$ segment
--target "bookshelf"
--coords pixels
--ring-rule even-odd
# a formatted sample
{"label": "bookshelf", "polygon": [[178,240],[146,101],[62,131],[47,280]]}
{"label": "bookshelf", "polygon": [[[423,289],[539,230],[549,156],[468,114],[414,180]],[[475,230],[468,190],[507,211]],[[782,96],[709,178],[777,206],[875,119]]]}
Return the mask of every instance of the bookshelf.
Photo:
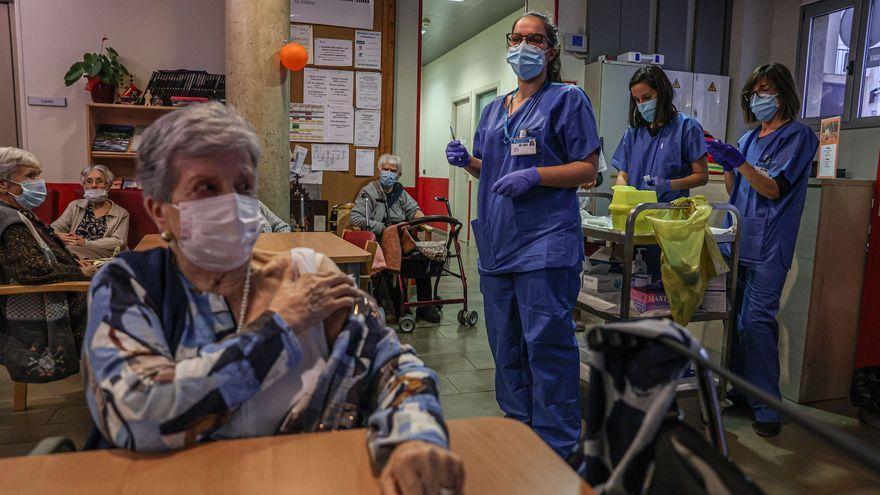
{"label": "bookshelf", "polygon": [[86,144],[87,158],[87,164],[102,164],[108,167],[118,178],[131,178],[135,177],[136,159],[137,154],[133,152],[118,152],[92,151],[92,147],[96,133],[97,126],[103,124],[141,126],[148,126],[156,120],[169,112],[176,110],[176,107],[89,103],[87,107],[87,140]]}

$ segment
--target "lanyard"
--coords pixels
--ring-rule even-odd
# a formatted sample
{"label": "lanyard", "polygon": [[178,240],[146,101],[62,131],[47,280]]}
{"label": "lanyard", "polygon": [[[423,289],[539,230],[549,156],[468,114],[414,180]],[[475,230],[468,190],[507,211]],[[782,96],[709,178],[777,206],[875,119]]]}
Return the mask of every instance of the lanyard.
{"label": "lanyard", "polygon": [[540,88],[538,92],[530,97],[522,111],[520,116],[517,120],[512,133],[510,127],[510,109],[512,106],[514,95],[518,92],[519,88],[516,89],[509,94],[510,98],[509,106],[505,108],[505,119],[503,128],[504,132],[503,144],[508,144],[511,142],[512,136],[518,133],[519,127],[537,105],[545,89],[549,85],[549,81]]}

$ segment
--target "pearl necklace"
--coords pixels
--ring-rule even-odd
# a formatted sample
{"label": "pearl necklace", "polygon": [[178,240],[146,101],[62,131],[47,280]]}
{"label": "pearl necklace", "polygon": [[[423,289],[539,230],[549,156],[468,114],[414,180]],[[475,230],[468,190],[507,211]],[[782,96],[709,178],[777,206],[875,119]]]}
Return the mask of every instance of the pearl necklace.
{"label": "pearl necklace", "polygon": [[246,274],[240,307],[238,323],[236,333],[240,333],[244,324],[248,306],[249,293],[251,288],[251,279],[252,269],[249,263]]}

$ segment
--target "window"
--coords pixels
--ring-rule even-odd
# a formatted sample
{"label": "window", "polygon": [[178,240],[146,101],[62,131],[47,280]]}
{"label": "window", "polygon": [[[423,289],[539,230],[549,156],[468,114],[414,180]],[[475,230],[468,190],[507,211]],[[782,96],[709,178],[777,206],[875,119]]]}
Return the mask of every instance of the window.
{"label": "window", "polygon": [[821,118],[841,115],[844,127],[857,127],[880,126],[880,0],[821,0],[801,8],[801,45],[798,78],[802,94],[802,117],[807,123],[817,125]]}
{"label": "window", "polygon": [[859,118],[874,117],[880,117],[880,0],[872,0],[868,8],[867,22],[865,30],[866,34],[864,48],[865,53],[862,59],[863,70],[861,73],[859,114]]}
{"label": "window", "polygon": [[821,117],[843,115],[847,73],[849,61],[853,12],[855,8],[851,7],[811,18],[810,22],[805,87],[803,94],[803,117]]}

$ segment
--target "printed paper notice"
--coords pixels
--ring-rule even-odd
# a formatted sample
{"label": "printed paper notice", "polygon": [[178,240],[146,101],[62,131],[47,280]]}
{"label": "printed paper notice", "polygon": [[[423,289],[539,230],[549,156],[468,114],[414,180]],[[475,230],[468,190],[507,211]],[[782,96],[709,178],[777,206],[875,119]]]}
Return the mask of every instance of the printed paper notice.
{"label": "printed paper notice", "polygon": [[356,102],[355,107],[363,109],[381,109],[381,73],[373,72],[365,72],[357,71],[356,76],[355,90],[356,96]]}
{"label": "printed paper notice", "polygon": [[290,41],[293,42],[298,43],[306,48],[308,56],[307,61],[309,65],[314,64],[313,57],[313,31],[311,25],[292,24],[290,27]]}
{"label": "printed paper notice", "polygon": [[297,144],[291,154],[290,167],[289,169],[292,174],[297,175],[303,175],[303,171],[304,163],[308,153],[308,149]]}
{"label": "printed paper notice", "polygon": [[355,131],[354,142],[355,146],[372,147],[378,147],[380,135],[380,112],[376,110],[359,110],[355,111]]}
{"label": "printed paper notice", "polygon": [[[314,184],[319,185],[323,183],[323,172],[319,171],[311,171],[311,165],[307,164],[303,164],[302,173],[300,179],[300,184]],[[290,181],[293,182],[294,178],[292,174],[290,177]]]}
{"label": "printed paper notice", "polygon": [[835,117],[821,120],[820,129],[820,137],[819,160],[817,174],[817,178],[835,178],[836,176],[841,117]]}
{"label": "printed paper notice", "polygon": [[349,169],[349,145],[332,145],[316,144],[312,146],[312,171],[338,171],[347,172]]}
{"label": "printed paper notice", "polygon": [[304,90],[303,103],[309,105],[323,105],[353,107],[354,72],[338,70],[325,70],[310,68],[304,68]]}
{"label": "printed paper notice", "polygon": [[375,151],[371,149],[356,149],[356,176],[374,176],[374,169]]}
{"label": "printed paper notice", "polygon": [[352,40],[324,38],[315,38],[315,65],[328,66],[341,66],[350,67],[352,64]]}
{"label": "printed paper notice", "polygon": [[291,103],[289,108],[290,122],[290,141],[295,142],[324,142],[325,112],[325,107],[322,105]]}
{"label": "printed paper notice", "polygon": [[354,109],[351,107],[334,107],[328,106],[325,111],[324,128],[324,138],[323,142],[330,143],[353,143],[354,129]]}
{"label": "printed paper notice", "polygon": [[364,29],[373,29],[374,11],[374,0],[290,0],[290,21],[297,23],[308,23]]}
{"label": "printed paper notice", "polygon": [[355,68],[366,69],[381,69],[381,57],[382,53],[381,40],[381,32],[375,31],[365,31],[357,30],[355,34],[355,39],[354,43],[355,47],[355,59],[354,64]]}

